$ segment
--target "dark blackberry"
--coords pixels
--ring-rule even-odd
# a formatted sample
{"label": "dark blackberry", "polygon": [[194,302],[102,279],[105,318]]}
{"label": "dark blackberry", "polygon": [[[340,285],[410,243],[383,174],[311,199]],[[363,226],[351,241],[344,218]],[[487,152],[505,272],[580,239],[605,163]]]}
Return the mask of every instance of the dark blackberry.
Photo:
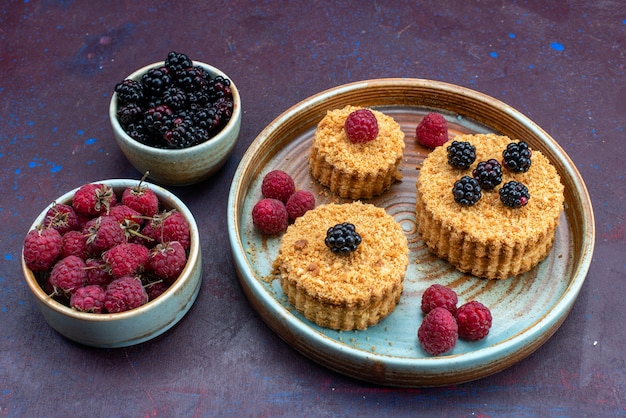
{"label": "dark blackberry", "polygon": [[508,144],[506,149],[502,152],[503,160],[502,165],[508,169],[516,173],[527,172],[531,165],[531,157],[532,153],[528,146],[523,140],[517,143],[513,142]]}
{"label": "dark blackberry", "polygon": [[196,125],[197,126],[204,129],[209,133],[214,131],[218,129],[220,125],[220,119],[218,115],[216,110],[212,107],[205,107],[200,109],[193,114],[193,119]]}
{"label": "dark blackberry", "polygon": [[170,128],[174,113],[168,106],[164,105],[160,105],[149,109],[144,113],[144,123],[147,129],[152,132],[161,134]]}
{"label": "dark blackberry", "polygon": [[463,142],[454,140],[452,144],[447,147],[448,163],[456,168],[463,169],[468,169],[475,160],[476,158],[476,151],[475,147],[468,142]]}
{"label": "dark blackberry", "polygon": [[493,189],[502,182],[502,171],[500,163],[494,159],[490,159],[486,161],[479,162],[475,169],[472,171],[472,175],[478,182],[482,189],[487,190],[491,190]]}
{"label": "dark blackberry", "polygon": [[143,108],[136,103],[132,102],[118,108],[117,116],[122,126],[126,127],[130,124],[139,120],[143,118]]}
{"label": "dark blackberry", "polygon": [[523,183],[514,181],[509,181],[502,186],[499,190],[500,200],[507,206],[514,208],[519,208],[526,205],[530,199],[530,195],[527,187]]}
{"label": "dark blackberry", "polygon": [[173,79],[168,70],[165,66],[157,68],[153,68],[149,70],[143,75],[141,80],[146,92],[152,97],[160,97],[166,89],[172,85]]}
{"label": "dark blackberry", "polygon": [[452,190],[455,201],[460,204],[466,206],[470,206],[475,204],[481,197],[481,188],[477,180],[469,176],[464,176],[455,182]]}
{"label": "dark blackberry", "polygon": [[177,111],[183,110],[187,104],[187,96],[183,89],[173,86],[165,90],[162,97],[162,104],[164,104],[171,108],[172,110]]}
{"label": "dark blackberry", "polygon": [[207,106],[212,103],[209,96],[206,91],[193,91],[186,94],[187,105],[190,110],[196,111]]}
{"label": "dark blackberry", "polygon": [[141,82],[130,79],[126,79],[116,85],[114,90],[117,95],[118,104],[139,103],[143,102],[144,98],[144,90],[143,86]]}
{"label": "dark blackberry", "polygon": [[325,245],[334,253],[346,255],[356,250],[361,241],[361,236],[356,232],[354,224],[348,223],[342,223],[329,228],[327,231],[327,235],[325,239]]}
{"label": "dark blackberry", "polygon": [[147,129],[141,120],[136,122],[128,124],[125,128],[126,133],[132,138],[138,141],[147,145],[152,145],[149,138]]}
{"label": "dark blackberry", "polygon": [[206,90],[208,83],[204,76],[204,73],[200,70],[202,69],[195,67],[185,69],[180,75],[177,82],[178,86],[188,92],[198,91],[202,91]]}
{"label": "dark blackberry", "polygon": [[173,76],[177,78],[187,69],[193,67],[193,63],[191,59],[185,54],[172,51],[168,55],[165,61],[165,66],[170,72]]}
{"label": "dark blackberry", "polygon": [[175,124],[162,135],[168,148],[186,148],[197,144],[192,120],[186,119],[173,123]]}

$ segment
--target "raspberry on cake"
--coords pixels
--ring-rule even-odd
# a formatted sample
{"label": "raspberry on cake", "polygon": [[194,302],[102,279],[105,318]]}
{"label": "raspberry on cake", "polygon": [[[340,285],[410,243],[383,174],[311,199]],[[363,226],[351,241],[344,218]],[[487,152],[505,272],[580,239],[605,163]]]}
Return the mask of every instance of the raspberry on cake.
{"label": "raspberry on cake", "polygon": [[358,126],[349,123],[348,129],[357,131],[356,127],[365,132],[366,141],[362,142],[361,135],[356,143],[350,140],[346,128],[346,121],[350,115],[365,108],[347,106],[341,109],[328,111],[317,127],[309,155],[309,168],[312,176],[338,196],[353,199],[365,199],[381,194],[390,188],[393,182],[401,178],[398,168],[405,148],[404,135],[399,125],[392,117],[375,110],[367,109],[376,118],[378,133],[374,139],[370,140],[369,135],[374,131],[370,125],[360,122]]}
{"label": "raspberry on cake", "polygon": [[[564,201],[564,188],[555,168],[540,151],[532,151],[532,167],[529,160],[530,150],[507,137],[493,134],[459,135],[454,140],[468,142],[476,148],[476,161],[464,171],[449,165],[446,147],[439,147],[432,151],[424,161],[417,182],[416,221],[420,237],[434,254],[448,261],[460,271],[491,279],[503,279],[529,271],[548,255],[553,243]],[[455,201],[455,196],[450,192],[455,182],[465,175],[469,177],[473,170],[477,169],[476,175],[481,178],[483,167],[476,169],[481,162],[499,159],[506,148],[522,150],[523,158],[516,160],[517,166],[530,167],[526,170],[517,172],[509,168],[497,170],[494,163],[485,173],[488,177],[494,174],[493,185],[499,180],[505,185],[511,181],[526,187],[508,185],[490,190],[482,190],[480,199],[472,205],[461,205]],[[499,198],[504,195],[504,204]]]}
{"label": "raspberry on cake", "polygon": [[[357,201],[352,203],[322,205],[308,211],[289,226],[281,241],[278,255],[273,265],[275,274],[280,277],[281,286],[290,303],[308,319],[323,327],[342,330],[364,329],[376,324],[394,310],[402,294],[404,277],[408,264],[408,242],[400,226],[384,209]],[[359,245],[353,242],[346,254],[335,253],[326,243],[328,230],[348,222],[354,226],[354,233],[350,226],[339,234],[344,238],[348,235],[356,239],[355,231],[360,237]]]}

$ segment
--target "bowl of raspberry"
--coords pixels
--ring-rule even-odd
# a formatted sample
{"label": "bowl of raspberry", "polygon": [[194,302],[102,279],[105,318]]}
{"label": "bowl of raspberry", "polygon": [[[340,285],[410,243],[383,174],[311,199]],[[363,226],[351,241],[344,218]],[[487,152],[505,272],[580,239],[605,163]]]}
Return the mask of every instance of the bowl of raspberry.
{"label": "bowl of raspberry", "polygon": [[109,108],[109,116],[115,138],[124,155],[140,173],[149,172],[149,180],[162,185],[185,186],[206,180],[226,163],[238,139],[241,123],[241,102],[238,90],[233,81],[223,72],[208,64],[191,60],[187,55],[171,51],[164,61],[151,64],[137,70],[115,85]]}
{"label": "bowl of raspberry", "polygon": [[160,186],[140,180],[122,179],[110,179],[85,184],[59,197],[39,214],[26,234],[22,251],[22,267],[26,282],[34,296],[37,306],[50,326],[66,338],[88,346],[110,348],[135,345],[157,337],[175,325],[187,314],[198,295],[201,283],[202,269],[199,235],[195,219],[187,207],[173,194]]}

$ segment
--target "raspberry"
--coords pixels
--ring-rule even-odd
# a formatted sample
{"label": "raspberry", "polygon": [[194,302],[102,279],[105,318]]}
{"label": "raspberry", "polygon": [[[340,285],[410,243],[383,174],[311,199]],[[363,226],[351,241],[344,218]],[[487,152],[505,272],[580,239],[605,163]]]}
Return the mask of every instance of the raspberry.
{"label": "raspberry", "polygon": [[452,191],[455,201],[460,204],[464,206],[471,206],[475,204],[481,197],[481,188],[477,180],[468,176],[464,176],[455,182]]}
{"label": "raspberry", "polygon": [[117,198],[112,188],[105,184],[92,183],[81,186],[75,193],[72,202],[72,206],[77,213],[83,215],[93,217],[105,214],[108,214],[109,210],[117,203]]}
{"label": "raspberry", "polygon": [[505,183],[501,189],[499,189],[499,193],[500,199],[505,205],[515,209],[520,208],[528,203],[530,196],[528,189],[523,183],[514,181],[510,181]]}
{"label": "raspberry", "polygon": [[190,246],[190,226],[183,214],[174,209],[170,211],[165,211],[154,216],[150,222],[144,226],[142,233],[152,239],[157,243],[165,243],[173,241],[177,241],[187,250]]}
{"label": "raspberry", "polygon": [[132,276],[126,276],[113,281],[107,286],[104,305],[106,309],[109,313],[117,313],[127,311],[141,306],[149,300],[147,292],[143,287],[140,279]]}
{"label": "raspberry", "polygon": [[484,305],[477,301],[470,301],[459,307],[457,313],[457,320],[459,337],[471,341],[477,341],[482,339],[488,334],[492,324],[492,316],[490,310]]}
{"label": "raspberry", "polygon": [[124,204],[119,204],[111,208],[109,215],[115,217],[120,224],[120,225],[129,227],[135,224],[140,227],[143,224],[144,218],[141,213]]}
{"label": "raspberry", "polygon": [[62,244],[61,257],[66,257],[69,255],[74,255],[79,257],[83,259],[86,259],[88,255],[87,245],[86,242],[88,237],[79,231],[67,231],[62,237]]}
{"label": "raspberry", "polygon": [[168,288],[168,284],[161,280],[148,283],[145,288],[148,295],[150,301],[153,300],[165,292]]}
{"label": "raspberry", "polygon": [[304,190],[298,190],[290,197],[286,204],[286,209],[290,220],[294,221],[297,218],[305,214],[307,211],[315,208],[315,199],[314,195],[310,191]]}
{"label": "raspberry", "polygon": [[76,291],[79,288],[85,285],[87,279],[86,264],[79,256],[70,255],[57,262],[50,273],[49,282],[54,288],[56,293],[60,290],[61,294],[70,295]]}
{"label": "raspberry", "polygon": [[348,139],[354,143],[365,143],[374,140],[378,136],[379,130],[377,120],[373,112],[368,109],[359,109],[349,114],[344,124],[344,128]]}
{"label": "raspberry", "polygon": [[123,204],[145,216],[154,216],[159,210],[159,199],[152,189],[146,186],[142,185],[141,180],[137,186],[131,187],[127,187],[122,193],[122,204]]}
{"label": "raspberry", "polygon": [[78,229],[79,225],[79,221],[75,211],[70,205],[54,203],[50,209],[46,213],[43,222],[43,227],[51,227],[59,231],[62,235],[69,231]]}
{"label": "raspberry", "polygon": [[361,242],[361,236],[356,232],[354,224],[348,223],[342,223],[329,228],[325,240],[325,245],[334,253],[346,255],[356,250]]}
{"label": "raspberry", "polygon": [[418,330],[418,338],[420,343],[426,352],[432,355],[439,355],[450,351],[456,344],[458,337],[458,328],[457,323],[453,315],[446,309],[442,307],[438,307],[428,312]]}
{"label": "raspberry", "polygon": [[288,214],[285,206],[280,200],[268,198],[264,198],[255,204],[252,211],[252,218],[254,226],[263,234],[268,235],[276,235],[285,231],[288,225]]}
{"label": "raspberry", "polygon": [[70,299],[70,307],[79,311],[93,313],[104,313],[104,304],[106,293],[105,289],[101,286],[97,285],[87,285],[77,289],[72,295]]}
{"label": "raspberry", "polygon": [[446,309],[456,316],[457,309],[458,297],[455,291],[445,286],[438,284],[433,284],[426,289],[422,295],[421,308],[422,312],[426,314],[438,307],[442,307]]}
{"label": "raspberry", "polygon": [[87,241],[87,246],[88,250],[91,254],[98,255],[107,250],[125,241],[126,239],[124,231],[115,217],[109,215],[105,215],[93,219],[86,224],[84,231],[88,236]]}
{"label": "raspberry", "polygon": [[420,144],[429,148],[434,148],[442,145],[448,141],[448,136],[447,121],[441,114],[435,113],[428,113],[419,124],[416,129],[416,135],[417,139]]}
{"label": "raspberry", "polygon": [[178,277],[186,265],[187,259],[185,250],[180,243],[175,241],[164,244],[158,244],[151,250],[147,259],[146,270],[155,274],[158,278],[162,279],[169,284],[173,283]]}
{"label": "raspberry", "polygon": [[268,198],[280,200],[281,202],[286,203],[291,195],[295,193],[295,185],[293,180],[290,175],[283,171],[279,170],[273,170],[266,174],[262,182],[261,191],[264,198]]}
{"label": "raspberry", "polygon": [[33,271],[45,271],[50,270],[61,254],[62,248],[62,236],[56,229],[50,228],[41,229],[37,228],[28,232],[24,240],[23,247],[23,256],[26,266]]}
{"label": "raspberry", "polygon": [[100,258],[92,258],[86,260],[85,265],[86,263],[87,278],[86,285],[95,285],[106,286],[116,278],[111,274],[106,262]]}
{"label": "raspberry", "polygon": [[112,275],[118,278],[125,276],[134,274],[142,271],[145,264],[148,258],[149,250],[143,245],[131,243],[122,243],[113,247],[102,254],[102,259],[107,263]]}
{"label": "raspberry", "polygon": [[463,169],[468,169],[475,160],[476,159],[475,146],[471,145],[471,143],[458,141],[454,140],[447,148],[448,163],[452,166],[456,168]]}

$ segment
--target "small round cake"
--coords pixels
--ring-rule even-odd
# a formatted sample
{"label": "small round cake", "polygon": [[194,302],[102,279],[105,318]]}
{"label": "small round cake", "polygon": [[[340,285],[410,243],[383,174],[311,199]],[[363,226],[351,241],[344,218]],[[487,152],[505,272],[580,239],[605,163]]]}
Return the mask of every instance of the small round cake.
{"label": "small round cake", "polygon": [[312,176],[338,196],[353,199],[366,199],[381,194],[390,188],[392,183],[402,177],[398,170],[405,146],[404,135],[399,125],[393,118],[378,111],[370,109],[375,116],[378,124],[378,134],[375,139],[364,143],[353,143],[348,139],[344,126],[346,120],[352,112],[363,108],[351,106],[347,106],[342,109],[328,111],[326,115],[318,124],[311,148],[309,159],[309,166]]}
{"label": "small round cake", "polygon": [[[307,212],[290,225],[281,240],[278,256],[274,263],[274,271],[280,278],[282,288],[290,303],[308,319],[323,327],[340,330],[364,329],[376,324],[394,310],[401,296],[404,278],[408,263],[408,242],[400,226],[384,209],[357,201],[352,203],[321,205]],[[362,240],[355,250],[347,254],[334,253],[324,242],[329,228],[346,222],[354,225]]]}
{"label": "small round cake", "polygon": [[[502,161],[502,153],[512,141],[509,137],[492,134],[458,135],[431,152],[425,160],[418,176],[416,214],[417,229],[422,239],[432,252],[442,259],[446,259],[460,271],[488,279],[503,279],[529,271],[548,255],[552,246],[564,202],[564,188],[555,167],[537,150],[532,150],[531,164],[528,171],[516,173],[502,166],[502,183],[492,190],[482,190],[480,199],[474,205],[462,205],[456,202],[452,190],[455,182],[464,176],[472,176],[472,171],[480,162],[492,159]],[[468,142],[475,146],[476,158],[468,169],[457,169],[448,163],[447,147],[454,141]],[[499,189],[509,181],[521,182],[527,187],[530,197],[524,206],[515,209],[506,205],[500,200]]]}

